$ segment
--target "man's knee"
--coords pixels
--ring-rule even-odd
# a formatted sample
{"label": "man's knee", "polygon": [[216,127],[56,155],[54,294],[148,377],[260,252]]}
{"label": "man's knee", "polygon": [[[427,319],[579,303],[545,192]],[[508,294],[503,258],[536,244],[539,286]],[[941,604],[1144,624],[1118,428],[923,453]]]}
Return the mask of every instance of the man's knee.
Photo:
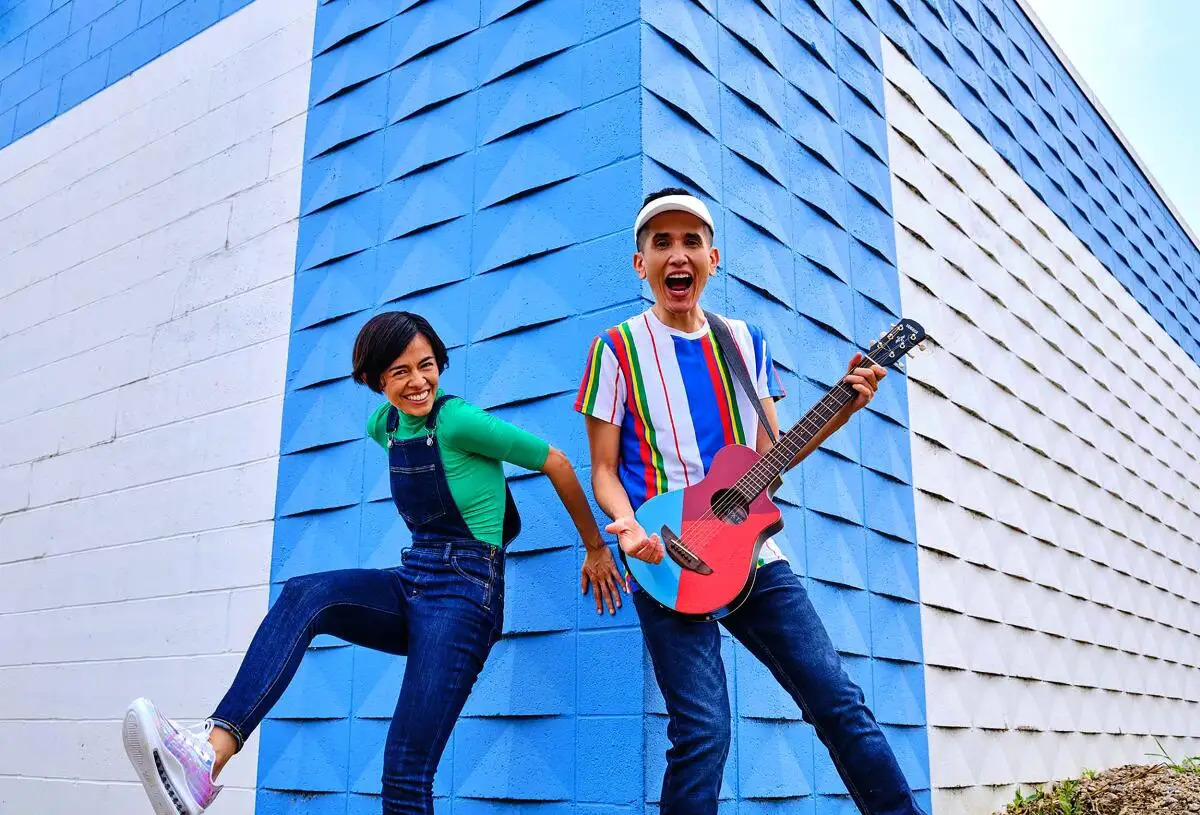
{"label": "man's knee", "polygon": [[813,696],[810,702],[811,714],[817,725],[826,728],[843,726],[871,713],[866,708],[864,692],[843,672],[839,681],[832,683]]}

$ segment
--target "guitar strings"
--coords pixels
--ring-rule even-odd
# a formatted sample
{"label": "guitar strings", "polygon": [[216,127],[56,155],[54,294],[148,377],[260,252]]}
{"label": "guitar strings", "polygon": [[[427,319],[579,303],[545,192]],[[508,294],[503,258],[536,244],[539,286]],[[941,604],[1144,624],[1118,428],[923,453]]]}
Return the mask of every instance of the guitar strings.
{"label": "guitar strings", "polygon": [[[820,431],[846,402],[836,405],[826,405],[829,397],[850,395],[845,391],[853,392],[851,388],[840,384],[832,389],[790,430],[783,434],[767,454],[758,460],[727,492],[734,495],[723,496],[691,524],[691,533],[684,542],[687,549],[697,555],[706,549],[728,524],[721,516],[744,503],[748,509],[758,496],[777,476],[769,476],[756,472],[772,459],[772,454],[784,448],[785,439],[790,440],[791,434],[802,428],[810,430],[812,434],[787,458],[788,462],[795,457],[807,442]],[[753,489],[751,496],[743,495],[738,485],[744,482]],[[814,413],[823,420],[814,430],[811,425]],[[829,416],[825,415],[823,411],[829,411]]]}
{"label": "guitar strings", "polygon": [[[854,396],[855,392],[852,386],[844,382],[840,382],[832,388],[790,429],[779,437],[775,445],[750,468],[728,491],[737,494],[733,497],[722,497],[691,524],[693,534],[684,543],[685,547],[697,556],[715,540],[727,524],[721,516],[744,502],[748,508],[777,476],[771,476],[762,484],[757,483],[766,476],[760,473],[752,478],[749,477],[783,447],[784,441],[800,428],[810,429],[808,424],[813,413],[821,416],[822,422],[789,458],[785,463],[790,463],[808,441],[820,431],[846,403],[845,398]],[[747,480],[755,487],[751,497],[743,496],[736,485]],[[879,365],[868,353],[864,353],[862,361],[872,365]],[[824,403],[832,397],[843,398],[842,403],[828,406]],[[830,416],[824,416],[822,410],[830,410]],[[773,463],[768,469],[775,469]]]}

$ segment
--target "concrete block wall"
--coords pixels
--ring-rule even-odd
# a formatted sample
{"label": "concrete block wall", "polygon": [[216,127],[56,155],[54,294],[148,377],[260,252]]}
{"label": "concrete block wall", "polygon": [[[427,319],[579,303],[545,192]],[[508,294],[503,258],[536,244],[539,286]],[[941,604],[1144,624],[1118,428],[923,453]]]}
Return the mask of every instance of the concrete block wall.
{"label": "concrete block wall", "polygon": [[905,311],[928,326],[942,352],[912,362],[909,381],[934,804],[939,811],[987,814],[1011,798],[1014,786],[1074,776],[1083,770],[1143,762],[1162,745],[1176,757],[1200,752],[1200,640],[1194,622],[1200,607],[1200,394],[1198,366],[968,122],[902,54],[887,45],[885,63],[901,290]]}
{"label": "concrete block wall", "polygon": [[1195,236],[1183,224],[1103,114],[1021,0],[879,0],[881,31],[1016,171],[1045,205],[1054,213],[1194,361],[1200,362],[1200,253]]}
{"label": "concrete block wall", "polygon": [[115,83],[248,4],[251,0],[23,0],[6,4],[0,14],[0,148],[20,138],[107,87]]}
{"label": "concrete block wall", "polygon": [[[629,264],[629,223],[644,192],[674,182],[694,187],[714,209],[725,264],[705,303],[757,321],[768,333],[787,389],[784,423],[817,398],[850,354],[907,309],[951,350],[891,377],[874,405],[793,475],[780,493],[788,526],[780,539],[913,780],[940,809],[984,812],[1016,783],[1141,757],[1140,737],[1184,748],[1197,694],[1193,610],[1195,413],[1122,383],[1153,381],[1155,353],[1192,383],[1200,326],[1196,243],[1017,0],[604,0],[491,1],[21,0],[0,18],[0,378],[0,650],[1,748],[0,809],[127,811],[137,798],[112,728],[128,696],[148,692],[183,719],[205,716],[234,669],[272,590],[291,575],[348,565],[394,565],[407,534],[389,506],[382,454],[361,436],[375,397],[348,382],[349,346],[359,325],[381,307],[427,313],[452,345],[447,387],[553,441],[586,472],[586,438],[570,406],[590,337],[646,305]],[[545,479],[513,473],[527,529],[510,559],[506,632],[460,723],[437,780],[438,809],[611,813],[655,811],[666,743],[664,714],[631,612],[601,620],[576,594],[579,546]],[[316,812],[376,811],[382,743],[404,661],[321,641],[231,778],[224,807]],[[752,658],[725,642],[736,742],[724,779],[722,811],[850,811],[835,772],[790,701]],[[1045,384],[1079,368],[1104,371],[1083,402]],[[1004,378],[988,377],[976,353],[999,342]],[[1019,328],[998,318],[994,296],[1028,321]],[[992,253],[1012,275],[979,277]]]}
{"label": "concrete block wall", "polygon": [[[446,387],[543,436],[567,452],[587,479],[584,425],[570,410],[591,336],[646,306],[631,267],[631,221],[645,191],[684,182],[711,201],[728,272],[713,282],[706,304],[760,322],[768,332],[791,396],[782,413],[792,419],[836,379],[857,343],[866,344],[899,314],[878,28],[856,4],[637,3],[548,0],[535,4],[455,2],[434,4],[326,3],[318,8],[272,582],[327,567],[395,565],[407,534],[387,499],[385,458],[361,428],[379,398],[349,382],[349,348],[358,327],[378,309],[405,308],[427,314],[452,347]],[[601,620],[576,592],[580,546],[544,478],[522,476],[513,484],[527,527],[509,561],[505,635],[459,723],[434,785],[439,804],[459,811],[640,812],[656,809],[666,748],[665,717],[630,609]],[[928,786],[913,516],[903,377],[897,373],[884,397],[791,479],[783,493],[789,526],[780,541],[808,583],[852,672],[869,696],[916,788]],[[404,664],[330,641],[315,647],[298,680],[263,728],[259,811],[371,811],[377,807],[382,743]],[[729,810],[765,812],[795,806],[831,813],[852,806],[827,756],[766,670],[729,641],[726,661],[738,738],[721,794]]]}
{"label": "concrete block wall", "polygon": [[[408,534],[388,498],[385,456],[362,430],[379,397],[349,382],[349,350],[358,327],[381,307],[410,309],[428,316],[451,348],[444,386],[551,440],[580,465],[588,462],[583,427],[570,411],[589,337],[628,312],[639,296],[628,264],[628,220],[640,196],[637,5],[552,0],[530,6],[514,3],[326,3],[318,6],[287,391],[282,437],[273,582],[324,568],[396,565]],[[454,733],[434,783],[439,805],[464,811],[514,811],[525,805],[610,812],[641,810],[643,684],[640,639],[629,610],[615,620],[600,618],[578,595],[579,541],[545,478],[520,476],[512,485],[528,530],[509,553],[505,632]],[[331,641],[315,648],[262,732],[259,812],[377,812],[383,746],[405,662]]]}
{"label": "concrete block wall", "polygon": [[[260,0],[0,152],[0,453],[0,810],[10,812],[138,811],[145,801],[121,749],[119,720],[132,697],[148,694],[181,720],[204,718],[222,694],[266,606],[299,198],[314,8],[282,0]],[[256,745],[230,771],[225,807],[234,812],[253,809]]]}

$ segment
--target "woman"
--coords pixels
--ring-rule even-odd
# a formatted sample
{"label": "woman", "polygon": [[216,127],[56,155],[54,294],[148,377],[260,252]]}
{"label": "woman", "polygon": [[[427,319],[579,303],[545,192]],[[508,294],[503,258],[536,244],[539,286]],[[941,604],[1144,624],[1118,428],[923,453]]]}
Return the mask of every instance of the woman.
{"label": "woman", "polygon": [[368,419],[367,434],[388,451],[393,502],[412,533],[412,547],[401,553],[402,566],[391,569],[349,569],[290,578],[257,631],[229,691],[206,722],[184,729],[162,715],[148,699],[136,699],[125,716],[125,747],[158,815],[200,815],[220,791],[214,780],[287,688],[312,638],[330,633],[349,642],[408,657],[403,684],[386,743],[382,785],[383,812],[432,815],[432,779],[450,732],[491,649],[502,630],[505,547],[519,532],[520,521],[502,472],[503,461],[547,474],[589,550],[580,578],[584,590],[592,589],[598,613],[603,599],[614,613],[619,604],[619,575],[567,457],[543,441],[439,390],[439,377],[449,364],[445,345],[424,318],[406,311],[377,314],[360,331],[353,350],[353,377],[388,400]]}

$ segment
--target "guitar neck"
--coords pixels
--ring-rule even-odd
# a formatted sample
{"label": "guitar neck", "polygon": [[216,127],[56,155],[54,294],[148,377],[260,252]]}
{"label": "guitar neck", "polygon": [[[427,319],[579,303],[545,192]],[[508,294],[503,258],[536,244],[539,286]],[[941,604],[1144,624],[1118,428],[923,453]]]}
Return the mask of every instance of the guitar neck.
{"label": "guitar neck", "polygon": [[778,438],[777,442],[733,487],[750,502],[779,478],[790,466],[796,457],[829,423],[839,410],[854,399],[855,393],[853,387],[845,383],[840,383],[828,391],[800,420]]}

